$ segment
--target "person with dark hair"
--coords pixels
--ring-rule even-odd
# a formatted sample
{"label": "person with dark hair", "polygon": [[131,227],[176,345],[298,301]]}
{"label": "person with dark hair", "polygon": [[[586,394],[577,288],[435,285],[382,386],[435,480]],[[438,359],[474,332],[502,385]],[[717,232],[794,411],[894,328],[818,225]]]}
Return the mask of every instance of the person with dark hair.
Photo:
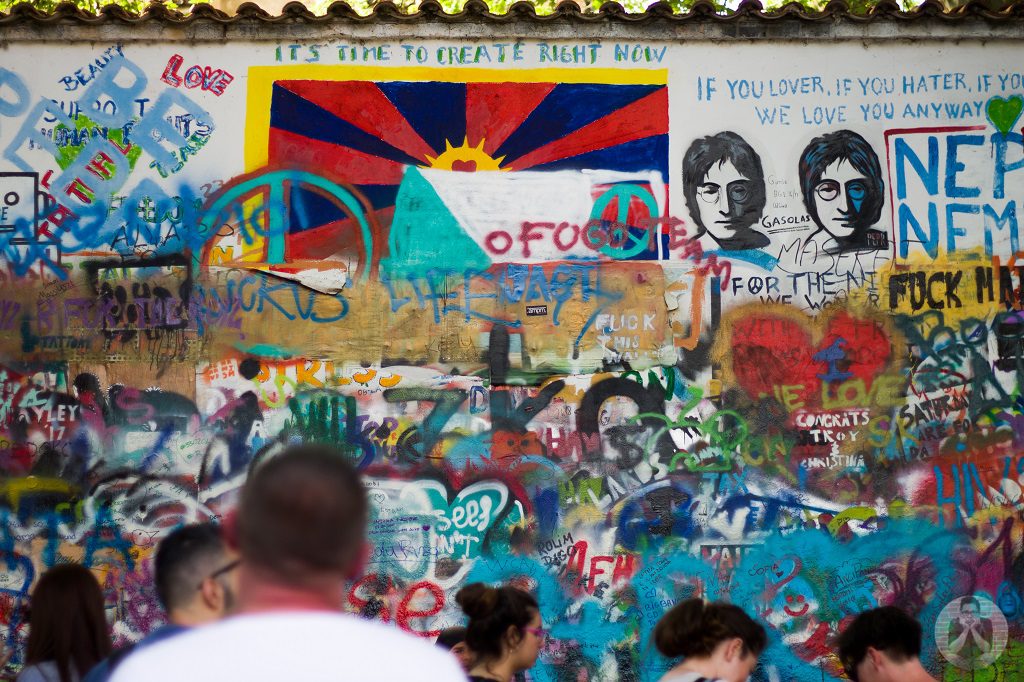
{"label": "person with dark hair", "polygon": [[52,567],[40,577],[32,593],[25,667],[17,677],[18,682],[78,682],[86,672],[111,652],[111,641],[106,620],[102,589],[91,571],[80,564],[65,564]]}
{"label": "person with dark hair", "polygon": [[763,170],[760,157],[744,139],[735,133],[727,131],[695,140],[690,146],[683,158],[683,188],[685,201],[691,217],[699,228],[696,237],[700,237],[706,234],[724,250],[731,251],[760,248],[768,245],[770,241],[768,237],[752,228],[760,218],[766,203],[766,193]]}
{"label": "person with dark hair", "polygon": [[237,552],[227,546],[219,527],[212,523],[181,527],[170,534],[160,543],[155,557],[154,574],[157,595],[172,621],[187,627],[205,624],[218,620],[232,609],[237,591],[235,584],[226,578],[234,574],[240,563]]}
{"label": "person with dark hair", "polygon": [[887,606],[865,611],[856,616],[851,623],[840,635],[837,642],[838,654],[847,676],[854,682],[935,682],[920,663],[922,628],[916,620],[897,607]]}
{"label": "person with dark hair", "polygon": [[286,679],[331,680],[351,675],[362,682],[464,682],[465,676],[453,658],[427,642],[381,623],[369,621],[341,611],[346,584],[360,574],[367,552],[365,532],[370,513],[368,496],[359,475],[342,452],[326,445],[306,444],[289,447],[256,462],[242,491],[237,513],[224,524],[228,544],[238,547],[242,558],[238,570],[239,593],[234,614],[224,620],[179,635],[130,655],[113,675],[112,682],[224,682],[229,679],[250,682],[279,682]]}
{"label": "person with dark hair", "polygon": [[239,564],[237,553],[227,546],[217,525],[206,523],[180,527],[172,532],[160,542],[154,558],[154,577],[157,596],[166,613],[168,622],[134,645],[120,649],[93,668],[82,682],[106,682],[128,654],[181,633],[190,628],[214,622],[224,617],[234,605],[237,588],[233,579]]}
{"label": "person with dark hair", "polygon": [[467,628],[458,626],[443,629],[435,641],[435,645],[453,654],[459,662],[463,669],[468,672],[473,667],[476,657],[465,641]]}
{"label": "person with dark hair", "polygon": [[840,130],[813,139],[804,150],[799,161],[800,184],[805,207],[818,229],[815,234],[823,230],[831,237],[824,249],[833,253],[858,250],[877,250],[889,246],[885,232],[871,228],[880,218],[884,200],[884,184],[881,167],[876,153],[864,138],[851,130]]}
{"label": "person with dark hair", "polygon": [[481,583],[473,583],[462,588],[456,595],[456,601],[469,618],[465,641],[476,656],[475,664],[469,671],[469,682],[510,682],[516,673],[530,669],[535,663],[546,638],[546,632],[543,628],[538,603],[531,594],[512,586],[491,587]]}
{"label": "person with dark hair", "polygon": [[981,606],[979,600],[972,596],[961,598],[959,607],[960,615],[950,623],[948,637],[948,647],[950,652],[968,661],[973,662],[991,651],[993,639],[993,627],[991,619],[981,617]]}
{"label": "person with dark hair", "polygon": [[662,617],[654,628],[653,637],[657,649],[667,658],[683,657],[683,661],[671,669],[662,677],[662,682],[745,682],[752,672],[760,655],[767,646],[767,636],[764,628],[737,606],[721,602],[706,603],[701,599],[689,599],[677,604]]}

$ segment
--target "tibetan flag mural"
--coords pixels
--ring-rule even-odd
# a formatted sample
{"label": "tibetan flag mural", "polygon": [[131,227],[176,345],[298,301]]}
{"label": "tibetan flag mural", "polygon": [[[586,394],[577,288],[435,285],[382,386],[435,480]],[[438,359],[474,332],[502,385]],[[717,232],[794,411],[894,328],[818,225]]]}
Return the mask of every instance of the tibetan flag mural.
{"label": "tibetan flag mural", "polygon": [[[552,173],[549,196],[515,196],[520,208],[511,216],[507,200],[442,218],[449,228],[442,231],[452,239],[472,222],[480,238],[466,236],[465,248],[480,254],[471,263],[485,268],[491,257],[478,245],[495,219],[550,220],[548,205],[559,204],[557,185],[571,171],[588,175],[592,196],[581,219],[606,219],[626,226],[667,214],[668,150],[668,98],[666,85],[654,83],[466,82],[275,79],[271,87],[267,160],[270,166],[310,169],[352,189],[364,201],[372,222],[386,232],[393,223],[402,181],[419,186],[452,185],[444,173]],[[351,216],[320,194],[295,188],[290,198],[289,257],[316,258],[332,232],[344,231]],[[657,258],[657,245],[645,246],[616,257]],[[413,207],[422,210],[420,199],[435,200],[430,190],[416,190]],[[436,199],[446,205],[444,190],[438,189]],[[490,193],[480,193],[481,200],[491,201]],[[537,187],[536,181],[516,185]]]}

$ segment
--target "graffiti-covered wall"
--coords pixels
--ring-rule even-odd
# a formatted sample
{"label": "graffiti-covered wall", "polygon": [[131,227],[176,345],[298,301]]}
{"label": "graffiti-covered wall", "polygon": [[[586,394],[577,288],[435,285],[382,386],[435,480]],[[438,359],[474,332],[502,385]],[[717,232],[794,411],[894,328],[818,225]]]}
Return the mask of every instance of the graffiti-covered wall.
{"label": "graffiti-covered wall", "polygon": [[[1019,260],[1024,192],[1024,83],[1018,42],[999,41],[997,25],[973,25],[954,42],[930,40],[926,19],[884,26],[890,39],[833,40],[711,39],[691,23],[687,40],[657,24],[640,39],[613,24],[495,24],[466,37],[446,25],[266,26],[139,38],[150,27],[5,24],[0,94],[0,627],[22,661],[28,592],[38,573],[59,562],[83,562],[103,578],[117,641],[135,640],[161,622],[150,584],[153,547],[171,527],[225,515],[252,467],[292,441],[333,442],[364,472],[373,502],[370,566],[345,595],[345,608],[427,637],[460,620],[452,595],[469,580],[517,580],[538,591],[551,634],[532,680],[655,680],[669,665],[650,646],[652,626],[669,605],[690,596],[732,600],[760,617],[771,636],[756,679],[809,681],[842,677],[831,644],[849,616],[874,605],[900,604],[924,622],[926,664],[946,679],[1012,680],[1024,676],[1024,401],[1024,267]],[[971,609],[992,625],[989,653],[971,658],[952,634]]]}

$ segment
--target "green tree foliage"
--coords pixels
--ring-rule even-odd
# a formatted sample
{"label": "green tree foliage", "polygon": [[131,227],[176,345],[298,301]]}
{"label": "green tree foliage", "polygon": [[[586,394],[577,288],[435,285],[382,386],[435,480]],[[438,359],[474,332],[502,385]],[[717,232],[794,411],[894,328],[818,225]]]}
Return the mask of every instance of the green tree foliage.
{"label": "green tree foliage", "polygon": [[[72,4],[85,11],[97,14],[104,7],[110,5],[119,6],[134,14],[144,12],[149,4],[149,0],[72,0]],[[208,0],[170,0],[163,0],[163,4],[170,9],[187,13],[195,3],[208,3]],[[60,4],[69,0],[31,0],[29,4],[44,12],[51,12]],[[25,3],[27,0],[0,0],[0,12],[8,13],[14,5]]]}
{"label": "green tree foliage", "polygon": [[[116,5],[136,13],[143,12],[151,0],[70,0],[75,5],[84,10],[95,13],[107,5]],[[718,13],[727,14],[735,10],[741,0],[667,0],[677,14],[687,12],[698,2],[710,2]],[[830,0],[760,0],[766,11],[777,10],[789,3],[799,4],[812,11],[822,10]],[[0,12],[8,12],[15,4],[26,2],[43,11],[51,11],[60,3],[68,0],[0,0]],[[170,9],[188,14],[196,3],[212,3],[216,8],[219,4],[218,0],[154,0],[162,3]],[[852,13],[868,13],[881,0],[845,0]],[[656,0],[617,0],[629,13],[641,13]],[[313,14],[324,14],[335,0],[300,0]],[[370,14],[379,0],[347,0],[348,4],[357,12],[364,15]],[[597,12],[603,4],[612,0],[569,0],[576,3],[583,12]],[[506,13],[516,0],[485,0],[491,11],[497,14]],[[532,0],[538,14],[550,14],[554,12],[559,0]],[[445,11],[451,13],[461,12],[468,0],[438,0]],[[412,13],[417,10],[421,0],[391,0],[401,11]],[[939,0],[946,11],[952,11],[969,0]],[[983,0],[992,10],[1007,6],[1014,0]],[[905,10],[911,10],[923,0],[895,0]],[[269,10],[274,14],[280,5],[275,3]],[[255,0],[257,4],[264,5],[263,0]]]}

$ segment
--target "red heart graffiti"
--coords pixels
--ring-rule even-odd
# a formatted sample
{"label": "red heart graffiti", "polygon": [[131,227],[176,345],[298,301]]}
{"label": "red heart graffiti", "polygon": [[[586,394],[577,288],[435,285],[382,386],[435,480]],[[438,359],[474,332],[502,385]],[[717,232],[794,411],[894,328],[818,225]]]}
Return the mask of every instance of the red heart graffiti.
{"label": "red heart graffiti", "polygon": [[456,160],[452,162],[452,170],[462,172],[473,172],[477,170],[477,165],[476,161],[470,160]]}
{"label": "red heart graffiti", "polygon": [[[789,387],[787,393],[809,407],[820,405],[822,377],[833,373],[833,385],[845,380],[862,379],[866,391],[870,391],[872,380],[884,371],[892,354],[890,341],[882,326],[873,321],[856,319],[843,312],[832,318],[821,342],[812,348],[809,325],[791,318],[766,314],[754,315],[735,323],[732,335],[732,367],[739,384],[753,398],[776,395],[776,388]],[[832,365],[822,357],[832,355],[839,357]]]}

